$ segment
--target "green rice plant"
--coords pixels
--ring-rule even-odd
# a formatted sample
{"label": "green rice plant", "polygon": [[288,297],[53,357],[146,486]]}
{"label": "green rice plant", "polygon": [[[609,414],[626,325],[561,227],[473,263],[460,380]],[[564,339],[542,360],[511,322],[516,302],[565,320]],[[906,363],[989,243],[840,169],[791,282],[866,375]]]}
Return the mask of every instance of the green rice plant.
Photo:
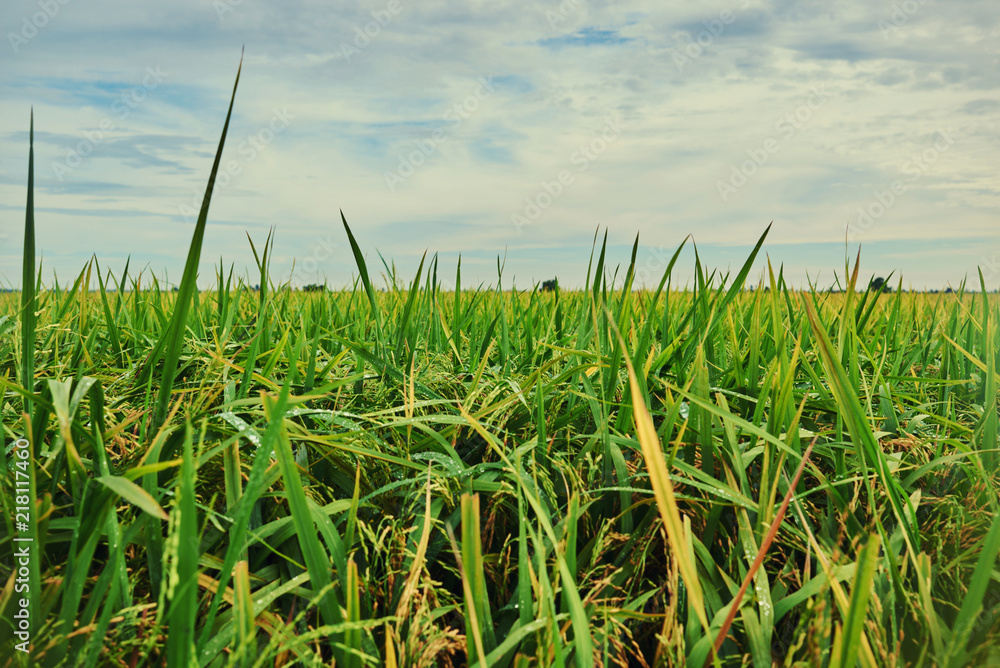
{"label": "green rice plant", "polygon": [[697,566],[690,555],[691,551],[686,539],[688,535],[678,507],[671,478],[664,462],[663,453],[653,424],[645,405],[631,361],[626,357],[625,362],[628,369],[637,437],[642,447],[644,460],[649,471],[650,481],[674,557],[678,560],[678,566],[689,593],[691,607],[707,635],[710,627],[703,600],[701,581],[697,572]]}
{"label": "green rice plant", "polygon": [[[37,323],[37,312],[35,257],[34,185],[33,114],[32,110],[30,121],[27,196],[22,263],[22,283],[20,312],[21,318],[21,355],[20,376],[21,384],[31,393],[34,389],[35,334]],[[30,416],[32,412],[30,394],[23,397],[23,412]]]}
{"label": "green rice plant", "polygon": [[990,581],[995,579],[995,568],[1000,550],[1000,515],[993,519],[992,526],[983,543],[970,584],[967,596],[964,599],[951,631],[951,639],[945,651],[946,665],[954,666],[968,665],[969,657],[967,647],[975,621],[983,612],[983,603],[986,593],[990,588]]}
{"label": "green rice plant", "polygon": [[[32,419],[34,415],[33,398],[35,383],[34,359],[36,346],[37,310],[35,261],[34,182],[33,109],[30,116],[28,172],[26,212],[22,261],[22,288],[20,298],[20,382],[25,391],[22,395],[22,413],[25,417],[24,434],[28,444],[29,456],[21,472],[26,473],[28,482],[28,499],[33,500],[38,498],[38,476],[35,463],[40,451],[37,436],[31,432]],[[28,588],[30,592],[41,592],[41,582],[39,553],[36,549],[29,563]],[[38,595],[29,597],[28,611],[32,622],[31,632],[36,633],[40,630],[41,608]],[[39,545],[38,525],[30,521],[23,536],[31,545]],[[4,472],[9,471],[5,446],[0,459]],[[13,504],[4,503],[5,516],[9,517]],[[12,534],[13,526],[8,518],[6,525],[8,536]],[[34,511],[39,511],[36,505]]]}
{"label": "green rice plant", "polygon": [[831,662],[844,667],[858,665],[860,640],[868,613],[867,608],[874,576],[880,544],[879,534],[872,534],[862,551],[858,562],[854,585],[842,632],[839,628],[833,644]]}
{"label": "green rice plant", "polygon": [[[183,275],[178,288],[177,298],[169,324],[155,350],[162,350],[164,365],[157,397],[152,425],[154,432],[165,420],[185,333],[188,313],[196,290],[196,281],[207,220],[209,207],[231,117],[242,64],[241,58],[224,126],[189,249]],[[263,298],[265,286],[261,285],[261,298]],[[154,354],[153,365],[157,361]]]}
{"label": "green rice plant", "polygon": [[167,661],[169,665],[187,666],[195,663],[196,652],[195,639],[197,604],[198,570],[197,512],[195,502],[195,478],[196,474],[192,444],[192,430],[189,423],[185,429],[183,456],[179,488],[168,531],[166,554],[166,577],[165,600],[159,607],[166,610],[164,617],[169,631],[167,642]]}
{"label": "green rice plant", "polygon": [[[839,292],[792,288],[778,262],[747,286],[767,230],[736,273],[712,271],[694,248],[693,283],[678,285],[682,241],[653,290],[636,287],[637,239],[620,270],[606,233],[595,232],[584,285],[503,290],[504,258],[497,257],[497,283],[464,286],[459,258],[452,291],[440,285],[438,255],[424,253],[409,284],[392,259],[379,255],[388,289],[376,292],[362,246],[340,213],[358,275],[342,289],[308,292],[269,279],[274,234],[249,244],[259,291],[220,259],[211,291],[194,289],[210,198],[234,103],[235,85],[209,185],[176,293],[163,276],[102,268],[96,256],[65,284],[44,285],[34,259],[33,124],[29,135],[29,185],[21,293],[0,293],[0,409],[9,446],[0,450],[4,472],[28,475],[33,523],[20,532],[14,519],[26,496],[10,474],[0,479],[0,665],[253,665],[450,666],[746,665],[991,665],[1000,659],[1000,545],[997,414],[1000,305],[981,279],[953,294],[885,293],[864,285],[856,258]],[[28,578],[32,632],[30,658],[15,649],[13,613],[20,608],[16,536],[34,538]],[[32,445],[28,461],[13,460],[10,441],[23,437]]]}

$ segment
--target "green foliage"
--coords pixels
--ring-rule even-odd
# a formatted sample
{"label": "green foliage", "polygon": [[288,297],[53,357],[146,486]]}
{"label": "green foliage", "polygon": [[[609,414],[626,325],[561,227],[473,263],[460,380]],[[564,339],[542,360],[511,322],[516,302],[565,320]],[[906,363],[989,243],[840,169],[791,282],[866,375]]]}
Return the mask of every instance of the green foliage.
{"label": "green foliage", "polygon": [[[387,293],[374,290],[361,246],[341,214],[359,278],[350,289],[301,291],[269,284],[270,235],[256,258],[260,291],[218,266],[216,288],[199,294],[194,283],[212,188],[211,179],[178,292],[88,263],[70,289],[42,286],[35,276],[32,131],[22,293],[0,294],[0,356],[5,438],[28,438],[33,523],[27,534],[15,528],[15,461],[2,449],[0,582],[15,582],[15,536],[33,536],[31,657],[13,650],[14,587],[0,590],[0,665],[196,665],[489,666],[704,665],[868,665],[986,665],[1000,659],[1000,609],[997,405],[1000,305],[985,292],[930,295],[857,289],[857,263],[842,294],[792,290],[769,266],[769,291],[744,287],[767,232],[734,278],[707,270],[696,256],[694,286],[681,292],[671,285],[680,247],[652,292],[632,286],[643,253],[637,239],[623,283],[608,275],[606,241],[593,252],[584,290],[462,288],[459,262],[454,292],[440,289],[436,256],[424,257],[408,288],[393,281]],[[96,268],[98,293],[86,291]]]}

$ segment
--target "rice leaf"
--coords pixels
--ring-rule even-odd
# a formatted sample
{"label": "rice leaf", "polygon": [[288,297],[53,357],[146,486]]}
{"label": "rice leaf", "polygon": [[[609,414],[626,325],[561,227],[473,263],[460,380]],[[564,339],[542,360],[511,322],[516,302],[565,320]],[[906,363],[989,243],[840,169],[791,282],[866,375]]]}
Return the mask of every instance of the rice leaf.
{"label": "rice leaf", "polygon": [[[162,337],[164,362],[151,431],[155,432],[165,420],[186,331],[188,315],[197,288],[196,284],[209,207],[223,151],[231,117],[242,66],[242,55],[241,57],[228,111],[220,139],[190,246],[172,315],[169,324]],[[151,363],[156,364],[155,358]]]}
{"label": "rice leaf", "polygon": [[122,498],[136,506],[153,517],[162,520],[166,520],[170,518],[157,501],[144,489],[127,478],[113,475],[104,475],[95,479]]}
{"label": "rice leaf", "polygon": [[871,534],[860,554],[849,607],[844,623],[839,665],[843,668],[852,668],[858,664],[860,650],[860,638],[863,633],[868,612],[867,608],[878,559],[881,542],[878,534]]}
{"label": "rice leaf", "polygon": [[175,505],[170,514],[167,555],[166,619],[169,630],[167,638],[167,664],[173,666],[191,666],[196,664],[195,635],[198,603],[198,562],[200,554],[195,493],[196,474],[191,425],[187,423],[185,430],[183,449],[183,461]]}
{"label": "rice leaf", "polygon": [[992,580],[995,580],[995,571],[1000,553],[1000,515],[995,515],[989,532],[984,540],[968,589],[954,623],[950,640],[946,651],[945,664],[950,668],[968,665],[968,656],[967,645],[975,629],[974,625],[983,612],[983,602]]}

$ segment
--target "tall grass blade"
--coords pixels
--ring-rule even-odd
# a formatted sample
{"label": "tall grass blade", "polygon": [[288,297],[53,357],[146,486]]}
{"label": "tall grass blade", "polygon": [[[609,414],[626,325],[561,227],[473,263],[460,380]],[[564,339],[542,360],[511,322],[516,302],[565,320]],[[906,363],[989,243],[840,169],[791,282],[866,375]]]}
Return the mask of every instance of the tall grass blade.
{"label": "tall grass blade", "polygon": [[167,558],[166,619],[168,625],[167,644],[167,663],[171,666],[190,666],[195,664],[195,628],[198,603],[198,562],[200,553],[195,495],[195,480],[196,474],[191,426],[189,422],[185,429],[183,448],[183,461],[175,506],[171,512],[166,554]]}
{"label": "tall grass blade", "polygon": [[[664,452],[655,428],[646,406],[646,399],[642,394],[631,359],[627,354],[624,358],[628,371],[636,436],[640,444],[659,512],[663,521],[673,556],[677,561],[681,576],[687,589],[690,603],[705,633],[709,634],[710,628],[696,562],[690,558],[690,552],[684,538],[683,522],[677,504],[672,482],[664,460]],[[625,341],[615,329],[620,345],[625,348]]]}
{"label": "tall grass blade", "polygon": [[403,361],[404,344],[407,339],[409,324],[417,294],[419,290],[419,283],[426,256],[425,250],[420,262],[417,273],[410,288],[399,322],[399,326],[396,347],[396,357],[397,361]]}
{"label": "tall grass blade", "polygon": [[378,309],[374,293],[367,269],[367,266],[360,248],[347,222],[342,210],[340,210],[343,225],[348,237],[361,277],[365,292],[371,306],[373,314],[378,314]]}
{"label": "tall grass blade", "polygon": [[247,561],[239,561],[234,571],[234,610],[236,618],[236,650],[233,657],[234,661],[243,668],[248,668],[253,665],[253,661],[256,657],[254,601],[251,594],[249,565]]}
{"label": "tall grass blade", "polygon": [[[35,265],[34,173],[33,128],[33,108],[31,109],[29,127],[29,152],[25,223],[23,243],[20,310],[21,316],[21,338],[20,382],[25,391],[21,401],[24,418],[24,437],[28,442],[24,459],[15,459],[14,467],[28,476],[28,498],[32,506],[31,511],[36,512],[35,500],[39,498],[36,463],[41,447],[39,431],[31,429],[35,413],[33,404],[36,342],[37,307]],[[28,611],[30,618],[30,637],[35,639],[42,624],[41,609],[41,552],[37,522],[31,521],[23,532],[19,530],[17,538],[26,539],[28,551],[31,555],[28,565]],[[4,451],[0,456],[4,475],[8,474],[5,443],[0,449]]]}
{"label": "tall grass blade", "polygon": [[[831,391],[840,407],[840,416],[844,418],[859,455],[858,460],[862,465],[862,475],[867,479],[867,468],[872,467],[888,495],[896,520],[903,526],[904,534],[910,545],[910,555],[915,554],[920,548],[920,535],[915,523],[916,519],[908,500],[902,493],[898,479],[890,470],[885,456],[876,439],[858,398],[853,391],[850,378],[836,355],[832,344],[813,306],[808,299],[804,297],[803,304],[815,338],[820,359],[826,369]],[[876,507],[870,482],[868,487],[871,504]]]}
{"label": "tall grass blade", "polygon": [[968,665],[967,654],[967,645],[974,630],[974,625],[983,611],[983,601],[992,581],[996,581],[996,571],[1000,549],[1000,515],[996,515],[993,520],[991,528],[984,541],[969,587],[953,626],[951,638],[946,651],[946,665],[950,668],[957,668]]}
{"label": "tall grass blade", "polygon": [[[285,493],[296,530],[297,537],[310,577],[313,593],[325,592],[318,603],[319,610],[325,624],[335,625],[343,623],[344,619],[330,586],[332,580],[330,572],[331,559],[318,538],[317,531],[304,491],[301,477],[291,447],[287,433],[283,425],[284,413],[277,410],[280,404],[265,397],[269,419],[280,424],[275,450],[284,485]],[[335,644],[343,642],[343,634],[337,634],[333,640],[333,652],[338,664],[345,662],[345,655]],[[287,380],[281,394],[287,395],[288,385]]]}
{"label": "tall grass blade", "polygon": [[462,558],[464,575],[469,581],[468,588],[472,598],[466,602],[467,607],[475,609],[475,614],[470,616],[477,626],[477,636],[481,638],[483,649],[486,653],[492,652],[497,646],[490,607],[489,597],[486,587],[481,539],[479,495],[463,494],[461,501],[461,514],[462,518],[461,539]]}
{"label": "tall grass blade", "polygon": [[777,534],[799,482],[816,440],[815,437],[804,453],[794,476],[789,486],[788,492],[773,520],[770,529],[762,542],[737,594],[731,603],[726,617],[716,636],[713,646],[713,655],[717,656],[720,650],[745,594],[758,569],[761,567],[769,549]]}
{"label": "tall grass blade", "polygon": [[241,57],[228,111],[201,207],[196,223],[170,323],[163,336],[165,342],[164,363],[151,431],[155,432],[163,422],[167,413],[178,363],[185,336],[188,316],[195,293],[198,270],[210,203],[221,159],[230,122],[242,66],[242,55]]}
{"label": "tall grass blade", "polygon": [[[29,140],[29,156],[26,213],[23,244],[22,267],[21,308],[21,384],[30,393],[34,391],[34,371],[36,312],[35,240],[34,201],[33,193],[34,175],[33,130],[33,108],[30,119]],[[27,415],[32,416],[32,407],[30,394],[22,398],[23,410]]]}
{"label": "tall grass blade", "polygon": [[841,645],[840,664],[841,668],[855,668],[860,657],[860,639],[863,632],[868,613],[867,608],[879,555],[881,542],[878,534],[872,534],[862,550],[858,560],[851,599],[843,629],[843,640]]}

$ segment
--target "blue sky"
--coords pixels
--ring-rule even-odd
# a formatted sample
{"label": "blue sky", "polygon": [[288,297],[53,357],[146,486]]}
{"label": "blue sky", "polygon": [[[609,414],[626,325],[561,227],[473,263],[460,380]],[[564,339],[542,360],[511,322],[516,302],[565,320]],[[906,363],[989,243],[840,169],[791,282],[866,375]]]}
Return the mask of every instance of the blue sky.
{"label": "blue sky", "polygon": [[[375,274],[381,273],[380,252],[409,281],[424,251],[439,252],[439,274],[451,278],[460,252],[464,284],[496,284],[497,256],[506,257],[502,283],[524,287],[557,275],[562,285],[582,285],[596,229],[608,234],[610,268],[626,268],[635,235],[641,240],[637,263],[654,286],[674,249],[690,234],[709,267],[737,270],[769,222],[774,224],[751,280],[760,279],[768,257],[795,285],[830,285],[861,245],[863,276],[894,274],[912,288],[954,286],[981,267],[991,289],[1000,287],[1000,9],[995,2],[723,0],[674,6],[642,2],[417,2],[398,0],[346,3],[186,0],[170,3],[97,0],[12,0],[0,6],[0,242],[0,282],[19,286],[26,180],[28,109],[35,109],[37,245],[46,279],[73,280],[92,255],[117,273],[131,256],[131,270],[178,280],[225,115],[242,45],[247,51],[223,163],[230,166],[212,200],[199,284],[212,285],[219,259],[252,277],[253,259],[247,235],[259,246],[275,228],[273,279],[346,285],[356,268],[338,216],[342,208]],[[679,281],[690,279],[693,252],[676,272]]]}

